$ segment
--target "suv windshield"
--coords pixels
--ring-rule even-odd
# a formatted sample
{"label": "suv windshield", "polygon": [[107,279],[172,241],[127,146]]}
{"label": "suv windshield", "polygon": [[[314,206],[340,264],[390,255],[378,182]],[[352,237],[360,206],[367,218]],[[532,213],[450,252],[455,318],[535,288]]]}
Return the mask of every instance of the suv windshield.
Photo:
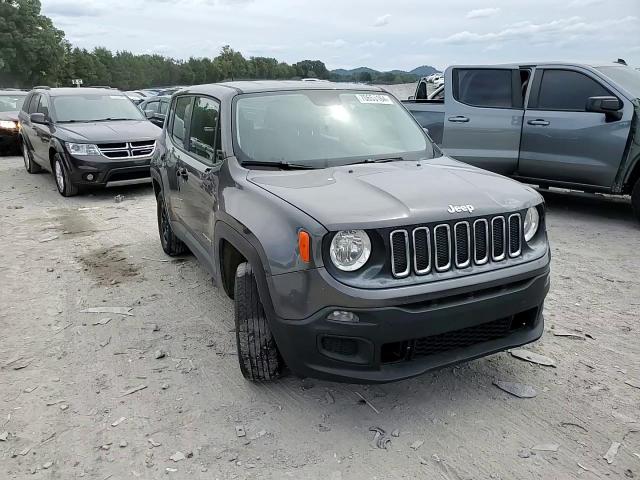
{"label": "suv windshield", "polygon": [[597,67],[596,69],[613,80],[630,93],[640,99],[640,71],[634,69],[626,66],[605,66],[603,67]]}
{"label": "suv windshield", "polygon": [[145,120],[142,114],[139,110],[125,95],[111,94],[76,94],[72,95],[53,96],[53,102],[56,118],[58,122],[69,122],[73,121],[82,122],[116,120]]}
{"label": "suv windshield", "polygon": [[384,93],[349,91],[304,90],[293,92],[274,92],[243,95],[236,101],[235,141],[241,161],[264,162],[288,162],[321,168],[328,165],[330,159],[332,165],[352,163],[363,160],[398,157],[408,160],[430,158],[434,156],[433,148],[418,125],[402,106],[391,95]]}
{"label": "suv windshield", "polygon": [[6,95],[0,94],[0,112],[17,111],[21,109],[26,95]]}

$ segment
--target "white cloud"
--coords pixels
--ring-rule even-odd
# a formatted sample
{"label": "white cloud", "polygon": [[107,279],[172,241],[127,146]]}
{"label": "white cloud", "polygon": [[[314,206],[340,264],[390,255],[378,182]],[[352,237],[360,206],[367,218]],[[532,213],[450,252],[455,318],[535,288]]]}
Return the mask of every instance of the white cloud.
{"label": "white cloud", "polygon": [[386,43],[374,40],[370,41],[365,41],[357,45],[360,48],[381,48],[387,45],[386,44]]}
{"label": "white cloud", "polygon": [[103,12],[103,8],[94,4],[86,3],[79,3],[74,1],[64,0],[59,0],[52,2],[47,2],[44,7],[43,10],[45,14],[54,16],[71,17],[93,17],[101,15]]}
{"label": "white cloud", "polygon": [[566,40],[568,35],[572,39],[589,34],[604,32],[617,27],[632,26],[638,21],[638,17],[628,16],[620,19],[598,20],[589,22],[580,17],[573,17],[551,21],[546,23],[537,24],[529,21],[518,22],[498,31],[481,33],[466,31],[458,32],[443,38],[431,38],[428,42],[460,45],[481,42],[503,42],[518,39],[526,39],[542,43],[551,42],[555,40]]}
{"label": "white cloud", "polygon": [[485,18],[497,14],[502,9],[498,8],[485,8],[481,9],[475,9],[470,11],[466,14],[466,18],[468,19]]}
{"label": "white cloud", "polygon": [[380,27],[388,25],[390,23],[391,15],[392,14],[386,14],[377,18],[374,23],[374,27]]}
{"label": "white cloud", "polygon": [[321,44],[322,46],[332,48],[341,48],[347,45],[346,41],[342,39],[334,39],[336,40],[326,41],[322,41]]}

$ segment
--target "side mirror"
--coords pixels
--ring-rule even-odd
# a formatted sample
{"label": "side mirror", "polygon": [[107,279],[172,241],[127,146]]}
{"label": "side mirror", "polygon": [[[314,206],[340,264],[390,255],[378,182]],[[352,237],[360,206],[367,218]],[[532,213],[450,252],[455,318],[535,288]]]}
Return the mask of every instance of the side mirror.
{"label": "side mirror", "polygon": [[42,113],[31,113],[30,115],[30,119],[31,123],[38,124],[48,124],[46,116]]}
{"label": "side mirror", "polygon": [[428,135],[429,135],[429,129],[425,127],[423,127],[423,131]]}
{"label": "side mirror", "polygon": [[415,96],[413,95],[411,96],[410,97],[409,95],[408,100],[415,100]]}
{"label": "side mirror", "polygon": [[153,110],[144,110],[144,114],[147,119],[152,119],[155,113]]}
{"label": "side mirror", "polygon": [[608,118],[612,118],[618,120],[622,118],[622,112],[620,111],[623,107],[622,103],[618,98],[611,96],[600,96],[596,97],[588,97],[586,105],[586,112],[604,113]]}

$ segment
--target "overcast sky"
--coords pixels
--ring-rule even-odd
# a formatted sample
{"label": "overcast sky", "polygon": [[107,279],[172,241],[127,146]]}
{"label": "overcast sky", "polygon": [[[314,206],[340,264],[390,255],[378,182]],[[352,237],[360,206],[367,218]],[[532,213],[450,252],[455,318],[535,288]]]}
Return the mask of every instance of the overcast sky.
{"label": "overcast sky", "polygon": [[557,60],[611,60],[620,57],[640,67],[640,0],[487,0],[483,2],[468,0],[425,1],[421,0],[171,0],[56,0],[42,0],[43,10],[76,46],[90,48],[101,45],[113,50],[127,50],[137,53],[157,53],[183,59],[193,56],[216,56],[222,45],[228,44],[246,56],[271,56],[290,63],[305,59],[321,59],[330,69],[366,66],[381,70],[410,69],[425,64],[443,68],[452,63],[493,63],[511,61]]}

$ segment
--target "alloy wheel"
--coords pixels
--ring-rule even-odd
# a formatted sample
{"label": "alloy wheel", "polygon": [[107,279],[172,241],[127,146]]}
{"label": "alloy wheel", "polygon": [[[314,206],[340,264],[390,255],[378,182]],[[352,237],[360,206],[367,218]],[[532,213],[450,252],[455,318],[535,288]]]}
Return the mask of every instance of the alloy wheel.
{"label": "alloy wheel", "polygon": [[64,192],[65,184],[63,168],[60,161],[59,160],[55,162],[55,176],[57,185],[60,192]]}

